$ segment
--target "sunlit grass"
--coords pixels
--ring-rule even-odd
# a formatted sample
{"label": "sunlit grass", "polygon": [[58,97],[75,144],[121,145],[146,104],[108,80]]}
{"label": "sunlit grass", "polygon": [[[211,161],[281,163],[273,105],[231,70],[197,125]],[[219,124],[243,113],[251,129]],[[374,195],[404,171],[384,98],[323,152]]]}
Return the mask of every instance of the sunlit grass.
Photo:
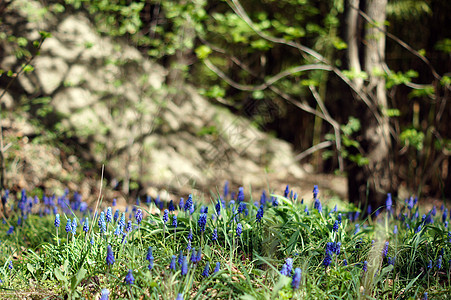
{"label": "sunlit grass", "polygon": [[[321,204],[317,189],[311,199],[300,199],[287,189],[283,196],[263,194],[261,200],[251,204],[241,188],[233,199],[228,193],[213,198],[210,205],[190,196],[180,202],[164,203],[157,199],[129,206],[126,211],[117,211],[116,207],[104,207],[95,213],[86,206],[77,194],[70,199],[67,193],[58,198],[33,199],[23,192],[17,201],[10,197],[6,205],[15,207],[4,221],[1,229],[0,262],[1,296],[21,298],[29,297],[45,298],[49,297],[100,298],[103,289],[103,297],[134,299],[237,299],[408,299],[422,298],[426,292],[429,298],[446,299],[451,292],[450,277],[451,242],[448,230],[448,215],[444,208],[431,210],[423,216],[413,199],[398,203],[397,208],[382,207],[368,216],[342,203],[339,209]],[[55,213],[60,215],[60,227],[55,227]],[[65,227],[73,224],[76,219],[77,229]]]}

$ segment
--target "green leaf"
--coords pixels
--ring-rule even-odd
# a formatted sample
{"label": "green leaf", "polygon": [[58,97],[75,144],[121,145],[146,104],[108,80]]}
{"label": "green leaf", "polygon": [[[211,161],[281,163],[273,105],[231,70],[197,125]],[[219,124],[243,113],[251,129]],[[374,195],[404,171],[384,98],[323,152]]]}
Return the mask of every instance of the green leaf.
{"label": "green leaf", "polygon": [[54,274],[57,279],[66,283],[67,283],[67,279],[62,273],[61,271],[57,266],[54,270]]}
{"label": "green leaf", "polygon": [[447,38],[444,38],[446,39],[441,40],[435,45],[435,49],[439,50],[448,54],[451,54],[451,39]]}
{"label": "green leaf", "polygon": [[27,263],[27,268],[30,272],[31,273],[33,274],[35,271],[35,269],[33,265],[29,263]]}
{"label": "green leaf", "polygon": [[264,92],[260,90],[256,90],[258,91],[254,91],[252,94],[252,97],[255,99],[259,100],[264,98]]}
{"label": "green leaf", "polygon": [[292,279],[289,277],[281,275],[279,278],[278,282],[276,284],[273,289],[271,298],[274,299],[278,296],[280,290],[281,290],[286,286],[290,284]]}
{"label": "green leaf", "polygon": [[34,71],[34,67],[28,64],[28,65],[23,66],[23,72],[26,73],[30,73],[30,72]]}
{"label": "green leaf", "polygon": [[410,92],[408,96],[410,99],[413,98],[417,98],[421,97],[430,96],[435,94],[435,90],[433,86],[431,85],[421,89],[415,89]]}
{"label": "green leaf", "polygon": [[195,49],[195,52],[198,58],[200,59],[204,59],[208,57],[212,52],[212,49],[209,47],[205,45],[201,45]]}
{"label": "green leaf", "polygon": [[42,38],[44,39],[52,37],[51,33],[46,31],[39,31],[39,33],[41,37]]}
{"label": "green leaf", "polygon": [[87,273],[86,269],[82,266],[79,271],[78,271],[76,275],[74,275],[71,279],[71,289],[74,290],[76,290],[75,289],[85,277]]}
{"label": "green leaf", "polygon": [[385,112],[388,117],[399,117],[401,114],[399,109],[386,109]]}

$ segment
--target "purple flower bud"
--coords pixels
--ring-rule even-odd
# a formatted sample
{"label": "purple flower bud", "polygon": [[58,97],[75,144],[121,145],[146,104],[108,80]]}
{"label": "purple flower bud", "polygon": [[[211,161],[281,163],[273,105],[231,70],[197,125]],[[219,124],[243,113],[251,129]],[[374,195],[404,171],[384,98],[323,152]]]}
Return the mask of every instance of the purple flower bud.
{"label": "purple flower bud", "polygon": [[210,267],[209,262],[207,262],[202,274],[202,276],[207,278],[208,276],[209,278]]}
{"label": "purple flower bud", "polygon": [[134,284],[135,280],[133,276],[132,271],[130,268],[125,278],[125,282],[130,285]]}
{"label": "purple flower bud", "polygon": [[216,273],[220,271],[220,262],[217,262],[214,270],[214,273]]}

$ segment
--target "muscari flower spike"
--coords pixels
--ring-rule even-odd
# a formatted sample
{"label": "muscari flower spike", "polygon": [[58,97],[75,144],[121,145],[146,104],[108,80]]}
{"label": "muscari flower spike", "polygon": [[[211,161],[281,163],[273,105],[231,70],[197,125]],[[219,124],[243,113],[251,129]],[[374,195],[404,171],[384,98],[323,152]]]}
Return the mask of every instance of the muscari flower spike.
{"label": "muscari flower spike", "polygon": [[335,220],[334,224],[332,229],[333,229],[334,232],[337,232],[339,227],[339,225],[338,220]]}
{"label": "muscari flower spike", "polygon": [[296,290],[297,289],[298,289],[300,284],[301,278],[301,272],[302,272],[300,268],[296,268],[294,272],[294,274],[292,278],[292,288]]}
{"label": "muscari flower spike", "polygon": [[108,223],[112,221],[112,208],[110,207],[108,207],[105,215],[105,221]]}
{"label": "muscari flower spike", "polygon": [[284,196],[286,199],[289,193],[289,185],[287,185],[284,191]]}
{"label": "muscari flower spike", "polygon": [[395,261],[395,258],[389,257],[387,259],[388,265],[394,265]]}
{"label": "muscari flower spike", "polygon": [[227,199],[227,197],[229,193],[229,185],[228,181],[225,181],[223,192],[223,195],[224,199]]}
{"label": "muscari flower spike", "polygon": [[442,267],[442,255],[440,255],[436,263],[436,266],[438,270],[439,268],[439,271]]}
{"label": "muscari flower spike", "polygon": [[175,211],[175,207],[173,201],[174,200],[170,200],[168,207],[169,211],[170,212],[171,212]]}
{"label": "muscari flower spike", "polygon": [[316,199],[315,197],[314,208],[318,210],[319,213],[323,212],[322,211],[322,206],[320,201],[317,197]]}
{"label": "muscari flower spike", "polygon": [[116,222],[118,220],[119,216],[119,209],[116,209],[115,213],[113,217],[114,222]]}
{"label": "muscari flower spike", "polygon": [[176,229],[178,225],[177,219],[177,216],[175,215],[173,215],[172,227],[173,225]]}
{"label": "muscari flower spike", "polygon": [[150,261],[154,259],[153,254],[152,247],[149,247],[148,250],[146,257],[146,260]]}
{"label": "muscari flower spike", "polygon": [[11,235],[14,231],[14,226],[11,225],[7,232],[7,235]]}
{"label": "muscari flower spike", "polygon": [[214,270],[214,273],[216,273],[220,271],[220,262],[217,262]]}
{"label": "muscari flower spike", "polygon": [[212,236],[212,241],[217,241],[218,235],[216,227],[213,231]]}
{"label": "muscari flower spike", "polygon": [[387,193],[386,206],[387,211],[391,212],[392,208],[392,203],[393,205],[391,193]]}
{"label": "muscari flower spike", "polygon": [[55,216],[54,226],[57,228],[61,227],[60,226],[60,216],[61,215],[57,214]]}
{"label": "muscari flower spike", "polygon": [[280,272],[281,275],[285,276],[289,276],[287,264],[285,262],[285,265],[284,263]]}
{"label": "muscari flower spike", "polygon": [[72,222],[71,229],[72,234],[74,235],[76,234],[77,224],[76,218],[74,218]]}
{"label": "muscari flower spike", "polygon": [[71,224],[71,219],[68,219],[66,225],[65,229],[67,233],[70,233],[72,230],[72,225],[71,227],[72,222]]}
{"label": "muscari flower spike", "polygon": [[215,206],[216,213],[219,217],[221,210],[221,204],[220,200],[218,200]]}
{"label": "muscari flower spike", "polygon": [[102,289],[101,294],[100,300],[109,300],[109,295],[110,293],[108,289]]}
{"label": "muscari flower spike", "polygon": [[186,275],[188,272],[188,260],[186,256],[184,256],[184,257],[181,269],[181,275]]}
{"label": "muscari flower spike", "polygon": [[183,299],[183,294],[181,293],[180,292],[177,296],[176,300],[183,300],[184,298]]}
{"label": "muscari flower spike", "polygon": [[202,276],[207,277],[205,278],[209,277],[210,267],[209,262],[207,262],[202,274]]}
{"label": "muscari flower spike", "polygon": [[205,231],[205,228],[207,220],[207,214],[203,213],[204,214],[201,214],[198,220],[198,224],[202,233],[203,232]]}
{"label": "muscari flower spike", "polygon": [[87,216],[85,219],[85,222],[83,222],[83,231],[86,233],[88,233],[89,229],[89,220]]}
{"label": "muscari flower spike", "polygon": [[256,218],[257,222],[260,222],[264,214],[264,206],[262,205],[260,205],[260,207],[258,211],[257,210]]}
{"label": "muscari flower spike", "polygon": [[135,280],[133,276],[133,272],[130,268],[125,278],[125,282],[130,285],[134,284]]}
{"label": "muscari flower spike", "polygon": [[112,249],[111,245],[108,245],[107,250],[107,254],[106,259],[107,265],[113,265],[115,261],[114,253]]}
{"label": "muscari flower spike", "polygon": [[330,265],[332,261],[331,252],[330,250],[326,249],[326,252],[323,262],[324,267],[326,268]]}
{"label": "muscari flower spike", "polygon": [[319,191],[318,186],[316,185],[314,185],[313,192],[313,198],[316,199],[318,195]]}
{"label": "muscari flower spike", "polygon": [[162,219],[164,224],[166,224],[168,222],[169,218],[168,213],[169,215],[169,211],[166,209],[165,208],[164,213]]}
{"label": "muscari flower spike", "polygon": [[241,236],[242,232],[242,224],[240,223],[238,223],[236,230],[236,234],[238,238]]}
{"label": "muscari flower spike", "polygon": [[365,273],[367,270],[367,261],[364,261],[362,269]]}
{"label": "muscari flower spike", "polygon": [[176,257],[177,256],[173,255],[172,256],[169,268],[174,271],[176,271]]}
{"label": "muscari flower spike", "polygon": [[243,201],[244,201],[245,196],[244,195],[244,189],[243,187],[239,187],[239,190],[237,198],[237,202],[239,203]]}
{"label": "muscari flower spike", "polygon": [[126,230],[126,232],[130,232],[132,229],[132,222],[130,219],[127,223]]}
{"label": "muscari flower spike", "polygon": [[141,209],[139,209],[136,211],[135,218],[136,219],[138,226],[142,221],[143,217],[143,213]]}
{"label": "muscari flower spike", "polygon": [[190,210],[192,205],[193,205],[193,203],[192,194],[190,194],[184,206],[184,208],[185,212]]}
{"label": "muscari flower spike", "polygon": [[291,274],[293,266],[293,259],[291,258],[287,258],[285,262],[285,263],[287,266],[287,270],[288,274]]}
{"label": "muscari flower spike", "polygon": [[390,242],[386,241],[383,249],[382,256],[384,258],[387,256],[388,252],[389,243]]}

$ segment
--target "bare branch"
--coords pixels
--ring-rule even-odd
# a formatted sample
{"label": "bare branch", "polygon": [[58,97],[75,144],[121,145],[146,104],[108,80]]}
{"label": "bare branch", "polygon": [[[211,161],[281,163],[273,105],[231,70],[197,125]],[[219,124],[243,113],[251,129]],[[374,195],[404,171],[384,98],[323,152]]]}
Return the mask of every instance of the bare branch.
{"label": "bare branch", "polygon": [[209,60],[205,58],[204,62],[208,68],[217,74],[232,86],[238,89],[245,91],[255,91],[267,89],[271,85],[285,77],[289,76],[295,73],[312,70],[324,70],[329,71],[333,68],[327,65],[317,64],[305,65],[297,66],[281,72],[265,81],[264,83],[256,86],[250,85],[246,85],[240,84],[232,80],[220,70]]}
{"label": "bare branch", "polygon": [[316,88],[312,85],[309,86],[309,87],[315,99],[323,113],[326,119],[332,126],[334,130],[335,140],[336,145],[337,149],[337,153],[340,172],[344,170],[343,158],[341,154],[341,138],[340,127],[338,123],[331,117],[324,104],[319,94],[316,90]]}
{"label": "bare branch", "polygon": [[311,147],[302,152],[295,156],[294,160],[296,161],[300,161],[306,157],[310,155],[319,150],[332,146],[334,144],[330,141],[324,141]]}

